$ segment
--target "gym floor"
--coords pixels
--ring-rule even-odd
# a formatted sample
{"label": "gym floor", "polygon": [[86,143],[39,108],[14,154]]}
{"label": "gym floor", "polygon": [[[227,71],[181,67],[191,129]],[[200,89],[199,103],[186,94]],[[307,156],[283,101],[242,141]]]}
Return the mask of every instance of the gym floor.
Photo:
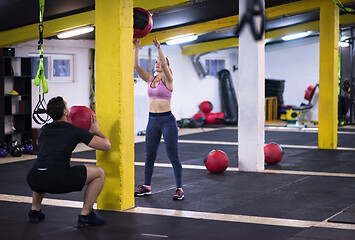
{"label": "gym floor", "polygon": [[[355,239],[355,130],[350,128],[338,130],[338,150],[321,150],[317,148],[317,131],[267,128],[265,132],[265,142],[277,142],[283,147],[284,157],[278,165],[266,165],[264,171],[256,173],[238,171],[237,155],[238,146],[237,127],[225,127],[223,128],[181,129],[179,139],[179,152],[183,167],[183,186],[186,198],[182,201],[172,201],[175,188],[173,171],[166,154],[163,141],[160,146],[152,183],[152,196],[135,199],[135,208],[124,211],[98,211],[100,215],[108,220],[107,225],[80,229],[76,228],[76,221],[82,205],[83,191],[74,193],[59,195],[54,194],[46,196],[42,210],[46,215],[46,219],[38,224],[29,223],[27,216],[31,201],[31,191],[26,183],[26,173],[33,163],[36,155],[25,155],[19,158],[9,157],[0,159],[0,239],[76,239],[244,239],[304,239]],[[223,174],[211,174],[205,169],[203,161],[206,154],[213,149],[220,149],[226,152],[230,160],[230,166]],[[137,136],[135,146],[135,187],[143,183],[144,160],[145,156],[144,137]],[[95,163],[95,152],[82,146],[73,154],[72,164]]]}

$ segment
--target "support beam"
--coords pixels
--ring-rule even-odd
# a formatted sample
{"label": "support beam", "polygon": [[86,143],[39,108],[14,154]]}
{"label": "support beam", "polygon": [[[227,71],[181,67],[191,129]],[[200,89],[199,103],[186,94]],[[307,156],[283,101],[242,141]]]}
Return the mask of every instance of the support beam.
{"label": "support beam", "polygon": [[160,42],[165,42],[171,38],[178,36],[185,35],[196,34],[194,35],[209,33],[207,32],[212,32],[218,29],[235,26],[238,24],[239,15],[235,15],[237,16],[233,16],[219,19],[187,26],[175,28],[167,30],[156,32],[149,33],[148,35],[141,39],[141,45],[143,46],[152,44],[152,40],[156,35]]}
{"label": "support beam", "polygon": [[[264,143],[265,135],[264,131],[265,117],[264,110],[265,98],[265,52],[264,37],[258,41],[255,40],[251,32],[250,27],[246,25],[239,37],[239,62],[237,95],[238,99],[238,166],[240,171],[250,171],[255,172],[264,170]],[[241,17],[246,11],[248,0],[239,0],[239,9]]]}
{"label": "support beam", "polygon": [[[89,11],[87,12],[81,13],[73,15],[44,22],[44,26],[43,37],[49,37],[57,35],[59,32],[83,26],[95,24],[95,11]],[[22,27],[4,31],[0,32],[0,48],[9,46],[24,42],[35,40],[39,38],[38,24],[34,24]]]}
{"label": "support beam", "polygon": [[97,164],[103,168],[106,175],[106,179],[104,187],[97,201],[98,208],[105,210],[123,210],[134,207],[134,106],[133,51],[132,43],[133,29],[133,0],[96,0],[96,40],[95,45],[96,51],[96,111],[99,123],[102,131],[111,140],[111,150],[107,152],[96,151]]}
{"label": "support beam", "polygon": [[[156,35],[161,42],[165,42],[171,38],[182,35],[195,34],[202,34],[214,31],[221,28],[236,26],[239,20],[239,14],[234,16],[228,17],[206,22],[188,26],[180,27],[162,31],[150,33],[146,37],[142,39],[141,44],[143,46],[152,44],[152,40]],[[267,20],[275,19],[276,18],[280,18],[284,16],[295,15],[308,12],[315,11],[319,10],[320,6],[320,2],[325,0],[304,0],[292,3],[284,4],[278,6],[272,7],[265,9]],[[341,2],[344,4],[354,2],[351,0],[345,0]]]}
{"label": "support beam", "polygon": [[[192,55],[200,53],[215,51],[229,48],[238,46],[238,38],[228,38],[226,39],[206,42],[202,43],[192,44],[182,46],[182,55]],[[301,24],[294,26],[266,32],[265,39],[279,38],[285,35],[299,32],[304,31],[314,31],[319,29],[319,21],[315,21],[309,23]]]}
{"label": "support beam", "polygon": [[147,10],[160,10],[168,8],[176,7],[181,5],[185,5],[190,0],[162,0],[156,1],[138,0],[134,0],[134,7],[140,7]]}
{"label": "support beam", "polygon": [[[152,40],[156,35],[161,42],[164,42],[171,38],[182,35],[191,34],[202,34],[214,31],[221,28],[235,26],[238,22],[238,15],[233,16],[198,24],[176,28],[164,31],[155,32],[147,35],[146,37],[142,39],[141,45],[143,46],[151,44]],[[95,10],[88,12],[74,15],[44,22],[45,28],[44,35],[47,37],[53,36],[62,31],[86,25],[93,25],[95,24],[94,20]],[[293,15],[318,10],[321,2],[326,0],[304,0],[296,2],[277,6],[265,9],[268,20],[278,18],[287,15]],[[0,47],[7,47],[19,43],[38,39],[38,24],[34,24],[6,31],[0,32]],[[174,7],[186,4],[189,1],[183,0],[167,0],[157,1],[135,0],[134,3],[134,7],[141,7],[148,10],[157,10]],[[343,5],[344,4],[353,2],[353,0],[342,0]]]}
{"label": "support beam", "polygon": [[[229,48],[238,46],[238,41],[239,40],[235,41],[236,38],[229,38],[225,39],[206,42],[202,43],[192,44],[182,46],[182,55],[192,55],[207,52],[216,51]],[[266,31],[265,38],[266,39],[279,38],[285,35],[305,31],[314,31],[319,30],[319,20],[311,22],[283,28],[267,32]],[[344,25],[348,24],[355,23],[355,14],[345,14],[340,16],[340,25],[345,24]]]}
{"label": "support beam", "polygon": [[208,52],[220,50],[238,46],[239,44],[239,39],[237,38],[229,38],[225,39],[194,44],[186,45],[182,47],[182,55],[195,55],[195,54]]}
{"label": "support beam", "polygon": [[[295,2],[292,3],[284,4],[266,9],[265,11],[267,19],[269,20],[282,17],[282,16],[295,15],[303,13],[308,12],[319,10],[322,3],[322,2],[329,1],[327,0],[304,0]],[[352,3],[355,1],[353,0],[341,0],[342,4]]]}
{"label": "support beam", "polygon": [[[88,25],[95,25],[95,10],[90,11],[51,20],[47,21],[44,21],[44,37],[51,37],[56,35],[60,32]],[[38,39],[39,35],[38,30],[38,24],[32,24],[27,26],[16,28],[0,32],[0,48]],[[186,4],[187,0],[164,0],[156,1],[138,0],[134,0],[134,7],[141,7],[148,10],[159,10],[178,6]]]}
{"label": "support beam", "polygon": [[339,10],[332,0],[322,1],[320,12],[320,50],[319,81],[319,104],[318,117],[319,115],[318,124],[319,128],[318,133],[318,147],[321,149],[337,149],[337,136],[338,104],[338,65],[339,57],[338,59],[339,49],[338,45],[339,43]]}

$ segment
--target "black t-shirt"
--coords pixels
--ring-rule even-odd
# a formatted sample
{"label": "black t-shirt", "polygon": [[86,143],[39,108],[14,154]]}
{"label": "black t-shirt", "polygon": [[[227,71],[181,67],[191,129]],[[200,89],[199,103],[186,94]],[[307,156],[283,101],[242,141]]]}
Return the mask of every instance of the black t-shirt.
{"label": "black t-shirt", "polygon": [[69,166],[71,155],[78,143],[82,142],[87,145],[89,144],[92,139],[94,135],[88,131],[80,128],[78,128],[67,122],[59,121],[54,121],[51,123],[47,124],[42,127],[39,133],[38,140],[38,155],[33,167],[37,168],[58,167],[65,167]]}

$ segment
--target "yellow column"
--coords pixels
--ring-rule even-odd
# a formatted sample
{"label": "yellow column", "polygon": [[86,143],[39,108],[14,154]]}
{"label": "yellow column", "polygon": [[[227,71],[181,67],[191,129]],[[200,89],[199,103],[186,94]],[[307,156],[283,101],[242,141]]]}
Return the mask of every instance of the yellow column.
{"label": "yellow column", "polygon": [[338,103],[338,63],[339,23],[339,10],[332,0],[323,0],[320,7],[320,61],[319,66],[320,70],[319,75],[319,122],[318,143],[318,147],[322,149],[337,149],[337,137]]}
{"label": "yellow column", "polygon": [[95,43],[96,53],[96,111],[101,129],[105,135],[109,137],[112,146],[110,151],[106,152],[97,151],[97,165],[101,166],[104,170],[106,175],[106,179],[104,187],[98,199],[98,208],[105,210],[123,210],[134,207],[134,110],[133,47],[132,43],[133,35],[133,0],[95,0],[95,7],[96,39]]}

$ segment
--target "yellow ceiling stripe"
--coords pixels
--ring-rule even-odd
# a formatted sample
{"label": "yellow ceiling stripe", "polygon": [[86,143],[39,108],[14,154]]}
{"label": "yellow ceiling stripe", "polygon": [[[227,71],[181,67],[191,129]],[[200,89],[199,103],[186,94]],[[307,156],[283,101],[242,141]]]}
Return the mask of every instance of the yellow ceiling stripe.
{"label": "yellow ceiling stripe", "polygon": [[[152,40],[156,35],[160,41],[164,42],[169,39],[177,36],[191,34],[202,34],[215,31],[217,29],[234,26],[238,23],[239,15],[233,16],[197,24],[188,26],[180,27],[168,30],[148,34],[141,42],[142,46],[152,44]],[[94,25],[95,11],[92,11],[73,15],[44,22],[45,28],[44,33],[46,37],[55,36],[58,32],[77,27],[87,25]],[[331,1],[329,0],[303,0],[296,2],[273,7],[265,9],[267,19],[272,19],[284,16],[298,14],[318,10],[322,1]],[[38,39],[38,24],[30,25],[5,31],[0,32],[0,47],[4,47],[27,41]],[[148,10],[154,10],[178,6],[186,3],[186,0],[162,0],[158,1],[136,0],[134,2],[134,7],[141,7]],[[354,0],[342,0],[341,2],[345,4],[354,2]],[[352,18],[348,16],[350,23]]]}
{"label": "yellow ceiling stripe", "polygon": [[[303,1],[299,1],[295,2],[272,7],[265,9],[265,12],[267,19],[273,19],[278,18],[284,16],[295,15],[307,12],[315,11],[320,9],[320,6],[322,2],[328,2],[333,0],[301,0]],[[341,0],[342,4],[353,3],[354,3],[354,0]]]}
{"label": "yellow ceiling stripe", "polygon": [[188,0],[157,0],[153,1],[143,0],[134,0],[134,7],[140,7],[147,10],[158,10],[175,7],[181,5],[185,5]]}
{"label": "yellow ceiling stripe", "polygon": [[[87,25],[93,25],[95,22],[95,11],[90,11],[81,13],[44,22],[44,26],[43,37],[49,37],[57,35],[59,32]],[[38,24],[34,24],[1,32],[0,33],[0,47],[5,47],[13,45],[18,43],[25,42],[37,39],[39,35],[38,30]]]}
{"label": "yellow ceiling stripe", "polygon": [[149,33],[148,35],[141,39],[141,45],[143,46],[152,44],[152,40],[156,35],[160,42],[166,42],[167,40],[176,36],[195,34],[195,35],[202,34],[209,32],[212,32],[218,29],[234,26],[236,26],[238,22],[238,15],[234,16],[233,16],[201,23],[182,27],[166,30],[157,32]]}
{"label": "yellow ceiling stripe", "polygon": [[[156,32],[149,34],[141,40],[141,45],[143,46],[152,44],[152,40],[156,35],[160,42],[165,42],[170,39],[178,36],[194,34],[197,35],[215,31],[218,29],[235,26],[238,24],[239,14],[234,16],[228,17],[206,22],[187,26],[174,28],[172,29]],[[265,9],[265,13],[268,19],[274,19],[278,17],[301,14],[302,13],[314,11],[319,9],[322,1],[331,1],[329,0],[303,0],[297,2],[286,4],[281,5]],[[343,0],[342,3],[344,4],[354,2],[353,0]]]}
{"label": "yellow ceiling stripe", "polygon": [[239,42],[239,38],[229,38],[225,39],[213,41],[201,43],[187,45],[183,46],[182,50],[182,54],[185,55],[192,55],[200,53],[209,52],[217,50],[221,50],[224,49],[238,46]]}
{"label": "yellow ceiling stripe", "polygon": [[[238,46],[238,38],[229,38],[225,39],[207,42],[202,43],[192,44],[186,45],[182,47],[182,55],[192,55],[207,52],[220,50],[224,49]],[[319,21],[314,21],[308,23],[296,25],[291,27],[288,27],[267,32],[266,33],[265,38],[268,39],[275,38],[279,38],[285,35],[305,31],[312,31],[319,30]],[[346,24],[355,23],[355,14],[345,14],[340,16],[340,24]]]}
{"label": "yellow ceiling stripe", "polygon": [[[95,25],[95,10],[86,12],[55,19],[54,20],[44,21],[44,37],[49,37],[57,35],[57,33],[67,30],[87,25]],[[32,24],[26,26],[12,29],[0,32],[0,47],[6,47],[20,43],[34,40],[38,39],[38,24]],[[163,0],[155,1],[139,0],[135,0],[134,7],[141,7],[148,10],[168,8],[178,6],[187,2],[186,0]]]}

